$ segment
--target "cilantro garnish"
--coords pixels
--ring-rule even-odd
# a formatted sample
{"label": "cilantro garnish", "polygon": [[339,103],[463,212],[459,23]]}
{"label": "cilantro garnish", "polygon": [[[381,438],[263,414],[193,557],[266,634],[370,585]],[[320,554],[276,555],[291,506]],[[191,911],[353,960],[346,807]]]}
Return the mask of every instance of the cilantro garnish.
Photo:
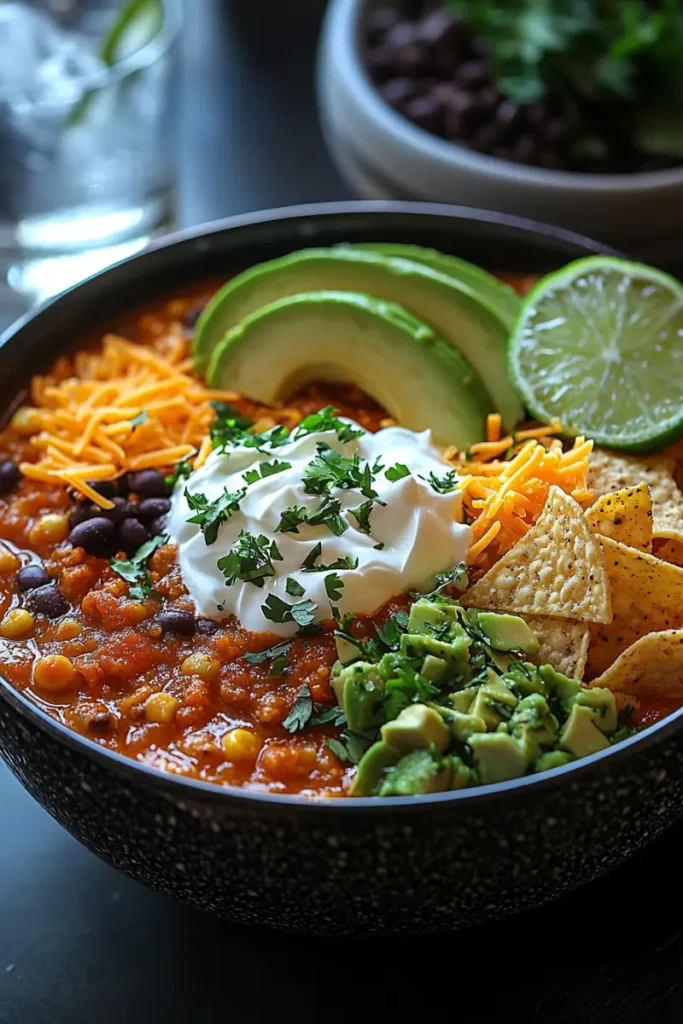
{"label": "cilantro garnish", "polygon": [[324,499],[317,511],[307,516],[307,523],[311,526],[322,525],[328,528],[333,535],[340,536],[349,528],[349,523],[341,516],[341,505],[340,501],[328,497]]}
{"label": "cilantro garnish", "polygon": [[358,559],[351,556],[342,556],[331,563],[315,565],[315,563],[322,553],[322,544],[318,543],[310,552],[302,564],[302,570],[306,572],[320,572],[339,569],[346,570],[355,570],[358,566]]}
{"label": "cilantro garnish", "polygon": [[296,580],[290,577],[286,581],[286,586],[285,588],[288,595],[296,597],[303,596],[305,592],[305,588]]}
{"label": "cilantro garnish", "polygon": [[370,519],[370,515],[375,503],[385,507],[386,503],[378,499],[368,499],[355,509],[350,509],[349,512],[356,520],[358,525],[357,527],[359,531],[369,535],[371,534]]}
{"label": "cilantro garnish", "polygon": [[336,432],[340,442],[347,442],[361,436],[366,432],[362,429],[358,429],[338,419],[338,409],[330,405],[313,414],[306,416],[300,423],[294,432],[293,439],[298,440],[310,434],[332,430]]}
{"label": "cilantro garnish", "polygon": [[379,640],[389,651],[395,651],[399,648],[401,636],[406,632],[408,623],[408,613],[400,612],[388,619],[383,628],[375,623],[374,628]]}
{"label": "cilantro garnish", "polygon": [[131,597],[137,600],[143,600],[148,596],[160,597],[151,585],[151,578],[146,566],[148,559],[155,550],[165,544],[168,538],[164,533],[153,537],[142,545],[129,560],[110,559],[110,565],[114,572],[130,584],[129,593]]}
{"label": "cilantro garnish", "polygon": [[191,494],[186,487],[184,494],[190,508],[198,513],[186,522],[199,525],[207,546],[216,542],[220,526],[239,510],[239,504],[246,492],[245,487],[235,492],[224,491],[215,501],[209,502],[205,495],[201,493]]}
{"label": "cilantro garnish", "polygon": [[332,573],[324,578],[324,584],[327,595],[330,600],[336,602],[341,599],[344,583],[337,573]]}
{"label": "cilantro garnish", "polygon": [[331,738],[326,738],[326,744],[331,751],[341,760],[355,764],[359,763],[363,755],[372,744],[372,740],[363,735],[347,729],[342,735],[342,740]]}
{"label": "cilantro garnish", "polygon": [[307,726],[313,713],[313,701],[308,685],[304,684],[301,688],[289,713],[283,723],[284,728],[291,733],[297,732]]}
{"label": "cilantro garnish", "polygon": [[336,705],[331,707],[326,708],[310,720],[310,726],[319,726],[329,724],[339,727],[346,725],[346,718],[343,709]]}
{"label": "cilantro garnish", "polygon": [[213,402],[212,405],[216,412],[216,416],[209,428],[210,436],[213,448],[225,448],[231,446],[236,446],[242,443],[246,437],[252,436],[250,430],[254,422],[248,418],[240,416],[239,410],[232,406],[222,402]]}
{"label": "cilantro garnish", "polygon": [[172,474],[165,477],[165,481],[166,485],[171,492],[174,490],[178,482],[182,479],[187,479],[190,475],[192,471],[192,464],[190,458],[186,458],[176,463]]}
{"label": "cilantro garnish", "polygon": [[431,472],[428,479],[429,483],[436,492],[443,494],[447,494],[454,490],[458,481],[457,473],[453,470],[449,470],[443,477],[437,477],[435,473]]}
{"label": "cilantro garnish", "polygon": [[267,661],[280,658],[285,655],[292,648],[292,641],[288,641],[274,646],[263,651],[255,653],[249,653],[242,656],[242,659],[248,663],[254,665],[261,664]]}
{"label": "cilantro garnish", "polygon": [[464,591],[468,585],[467,569],[465,563],[459,563],[448,571],[436,574],[436,590],[440,590],[446,587],[452,586],[459,591]]}
{"label": "cilantro garnish", "polygon": [[275,575],[274,560],[282,561],[282,557],[275,541],[270,541],[264,536],[255,537],[245,531],[241,531],[230,553],[217,561],[217,565],[226,578],[226,583],[229,587],[238,579],[262,588],[266,579]]}
{"label": "cilantro garnish", "polygon": [[374,476],[383,468],[378,459],[371,469],[369,462],[362,466],[359,456],[355,454],[351,459],[342,456],[327,444],[321,442],[316,446],[317,454],[307,467],[302,480],[304,491],[310,494],[326,494],[332,486],[342,489],[359,489],[362,495],[368,499],[377,498],[377,493],[372,486]]}
{"label": "cilantro garnish", "polygon": [[260,451],[265,451],[266,447],[275,448],[287,443],[290,439],[288,428],[278,424],[273,427],[261,433],[248,435],[242,442],[243,446],[249,448],[254,448]]}
{"label": "cilantro garnish", "polygon": [[410,475],[410,469],[405,464],[397,463],[395,465],[386,469],[385,475],[391,482],[395,482],[405,477]]}
{"label": "cilantro garnish", "polygon": [[280,521],[276,527],[274,532],[286,532],[299,533],[299,526],[307,523],[308,510],[302,506],[293,505],[284,509],[281,513]]}
{"label": "cilantro garnish", "polygon": [[270,594],[262,608],[263,616],[270,621],[281,623],[294,621],[301,627],[307,626],[313,622],[316,605],[311,599],[290,605],[274,594]]}
{"label": "cilantro garnish", "polygon": [[142,410],[141,412],[129,421],[131,426],[133,430],[144,423],[148,418],[149,414],[146,410]]}
{"label": "cilantro garnish", "polygon": [[243,475],[245,482],[250,485],[260,480],[282,472],[291,468],[291,463],[280,461],[276,459],[271,462],[265,462],[260,464],[257,468],[246,471]]}
{"label": "cilantro garnish", "polygon": [[283,675],[288,665],[287,657],[281,654],[272,661],[269,673],[271,677],[275,677]]}

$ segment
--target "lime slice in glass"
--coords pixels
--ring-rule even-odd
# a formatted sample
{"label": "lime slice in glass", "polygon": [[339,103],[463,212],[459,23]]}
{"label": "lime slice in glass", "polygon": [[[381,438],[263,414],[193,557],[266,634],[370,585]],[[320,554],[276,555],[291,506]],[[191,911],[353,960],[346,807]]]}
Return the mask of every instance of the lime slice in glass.
{"label": "lime slice in glass", "polygon": [[661,447],[683,434],[683,286],[670,276],[651,267],[609,257],[583,258],[542,279],[526,297],[509,343],[509,366],[512,382],[530,413],[541,421],[560,420],[568,434],[584,434],[602,446],[627,451],[650,451]]}

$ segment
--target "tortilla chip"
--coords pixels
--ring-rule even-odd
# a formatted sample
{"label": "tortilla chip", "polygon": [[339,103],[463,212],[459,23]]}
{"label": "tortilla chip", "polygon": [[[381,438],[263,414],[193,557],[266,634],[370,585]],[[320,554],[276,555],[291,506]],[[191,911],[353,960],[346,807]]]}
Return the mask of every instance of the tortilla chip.
{"label": "tortilla chip", "polygon": [[675,460],[670,454],[663,454],[641,458],[622,455],[603,450],[593,450],[589,462],[588,487],[598,496],[620,489],[634,487],[641,483],[648,484],[653,505],[653,537],[664,537],[683,541],[683,496],[674,479]]}
{"label": "tortilla chip", "polygon": [[683,541],[662,538],[655,541],[653,545],[653,554],[658,558],[676,565],[683,566]]}
{"label": "tortilla chip", "polygon": [[596,687],[606,687],[612,690],[633,695],[637,698],[677,698],[683,700],[683,630],[668,630],[651,633],[641,638],[622,653],[610,668],[589,685]]}
{"label": "tortilla chip", "polygon": [[613,623],[639,629],[641,633],[673,628],[683,625],[683,568],[671,564],[653,556],[607,538],[601,538],[601,542],[612,601]]}
{"label": "tortilla chip", "polygon": [[529,659],[540,665],[549,664],[557,671],[572,678],[582,680],[586,664],[590,637],[589,627],[584,624],[546,616],[533,616],[524,616],[527,623],[539,642],[540,648],[538,654]]}
{"label": "tortilla chip", "polygon": [[608,493],[600,497],[596,503],[585,513],[588,522],[595,533],[647,552],[652,552],[652,502],[647,484],[642,483],[637,486]]}
{"label": "tortilla chip", "polygon": [[462,605],[531,614],[548,615],[577,621],[610,622],[612,618],[609,586],[599,539],[593,534],[578,503],[558,487],[552,486],[545,507],[536,523],[461,599]]}
{"label": "tortilla chip", "polygon": [[640,628],[625,625],[620,622],[610,624],[590,624],[588,628],[590,635],[587,661],[584,675],[586,679],[592,680],[603,673],[615,662],[619,655],[640,638],[650,632],[650,627],[646,624],[641,624]]}

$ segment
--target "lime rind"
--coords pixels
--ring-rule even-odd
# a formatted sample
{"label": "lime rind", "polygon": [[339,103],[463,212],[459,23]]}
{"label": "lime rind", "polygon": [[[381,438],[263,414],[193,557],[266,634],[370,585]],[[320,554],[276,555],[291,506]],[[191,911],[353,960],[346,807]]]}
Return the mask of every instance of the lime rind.
{"label": "lime rind", "polygon": [[568,435],[585,434],[601,446],[641,453],[661,448],[683,434],[683,286],[671,276],[652,267],[614,257],[593,256],[578,260],[540,280],[526,297],[511,336],[508,355],[511,380],[530,413],[542,422],[560,419]]}

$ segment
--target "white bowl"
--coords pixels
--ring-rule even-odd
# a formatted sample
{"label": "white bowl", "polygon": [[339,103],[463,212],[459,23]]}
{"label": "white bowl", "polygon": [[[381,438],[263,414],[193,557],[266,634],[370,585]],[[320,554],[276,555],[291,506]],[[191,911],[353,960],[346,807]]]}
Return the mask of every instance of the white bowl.
{"label": "white bowl", "polygon": [[361,195],[372,198],[411,198],[466,205],[515,214],[567,227],[657,259],[680,258],[683,252],[683,168],[621,175],[554,171],[531,167],[480,154],[435,136],[418,127],[385,103],[366,71],[362,61],[363,25],[371,9],[387,5],[387,0],[330,0],[323,25],[318,60],[317,90],[322,127],[330,152],[340,172]]}

